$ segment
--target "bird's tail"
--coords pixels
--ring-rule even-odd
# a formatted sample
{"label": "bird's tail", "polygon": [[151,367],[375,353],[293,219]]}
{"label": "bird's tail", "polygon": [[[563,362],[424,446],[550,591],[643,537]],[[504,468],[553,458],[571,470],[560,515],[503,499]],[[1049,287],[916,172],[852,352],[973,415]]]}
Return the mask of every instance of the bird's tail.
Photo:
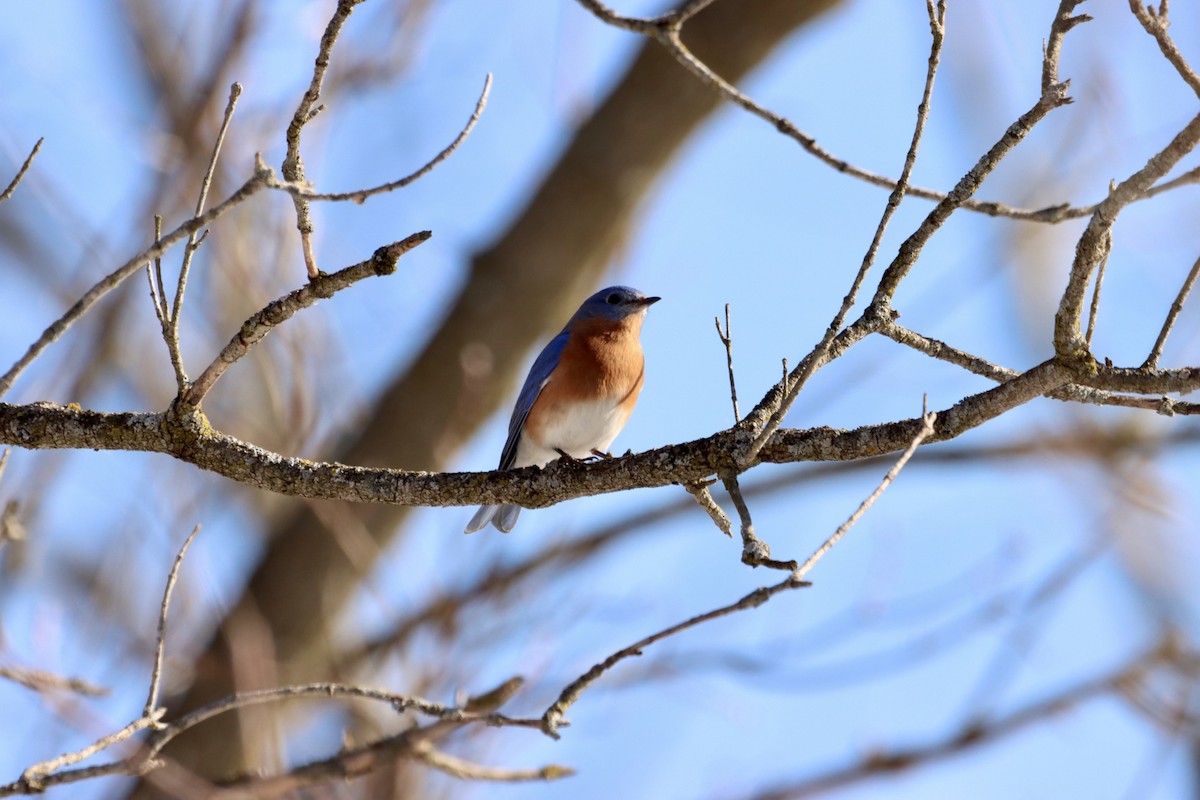
{"label": "bird's tail", "polygon": [[515,524],[521,509],[515,505],[504,504],[500,505],[485,505],[480,507],[468,523],[464,531],[468,534],[478,531],[490,524],[498,530],[504,533],[511,531]]}

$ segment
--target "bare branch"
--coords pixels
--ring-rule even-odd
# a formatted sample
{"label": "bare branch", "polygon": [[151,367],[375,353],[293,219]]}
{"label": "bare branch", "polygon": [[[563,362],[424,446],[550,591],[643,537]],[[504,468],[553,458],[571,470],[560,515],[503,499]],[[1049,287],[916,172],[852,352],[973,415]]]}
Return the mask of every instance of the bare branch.
{"label": "bare branch", "polygon": [[10,199],[30,168],[33,161],[39,152],[44,142],[44,136],[37,141],[37,142],[19,169],[17,173],[0,195],[0,203]]}
{"label": "bare branch", "polygon": [[[782,400],[739,459],[744,464],[752,463],[761,449],[779,427],[804,386],[824,360],[843,325],[873,264],[886,228],[905,195],[928,117],[931,96],[943,46],[945,30],[945,2],[940,0],[936,8],[932,0],[927,1],[931,38],[926,77],[910,144],[906,154],[900,178],[888,199],[872,240],[848,292],[821,340],[791,378],[785,375],[780,388]],[[885,274],[873,304],[882,308],[886,305],[904,273],[897,270],[898,257]],[[947,198],[933,210],[918,233],[924,230],[926,240],[956,206]],[[964,186],[966,176],[950,195],[961,195],[963,200],[975,191],[975,187]],[[915,243],[916,233],[905,244],[911,243],[909,261],[914,262],[923,242]],[[889,281],[890,274],[892,289],[884,295],[884,287]],[[988,172],[999,160],[1000,156],[988,168]]]}
{"label": "bare branch", "polygon": [[[943,342],[927,337],[890,321],[881,326],[878,332],[896,342],[936,359],[959,366],[973,373],[1001,383],[1017,377],[1020,372],[989,362],[984,359],[953,347]],[[1163,398],[1130,396],[1072,383],[1049,391],[1047,397],[1061,401],[1134,408],[1164,413]],[[1143,365],[1142,370],[1153,371],[1153,367]]]}
{"label": "bare branch", "polygon": [[714,317],[717,334],[725,349],[727,358],[727,368],[730,386],[730,391],[734,421],[735,426],[741,419],[738,405],[735,376],[733,366],[732,345],[730,311],[730,305],[725,303],[725,327],[722,331],[720,320]]}
{"label": "bare branch", "polygon": [[697,503],[709,516],[721,532],[732,539],[732,523],[729,517],[713,498],[710,490],[711,480],[684,483],[684,489],[694,497]]}
{"label": "bare branch", "polygon": [[[543,469],[529,468],[481,473],[441,473],[367,468],[284,457],[218,432],[202,420],[173,413],[104,413],[46,403],[17,406],[0,403],[0,443],[39,448],[76,448],[162,452],[246,484],[288,495],[405,505],[444,506],[507,502],[535,509],[580,496],[692,482],[737,468],[732,459],[741,435],[738,429],[719,432],[709,437],[592,464],[556,462]],[[1094,372],[1076,371],[1050,360],[992,389],[968,396],[940,412],[932,441],[949,440],[1038,396],[1048,394],[1072,382],[1146,394],[1184,393],[1200,388],[1200,367],[1148,372],[1097,366]],[[847,432],[828,428],[780,431],[760,453],[759,461],[777,463],[816,460],[849,460],[905,449],[922,425],[920,418],[865,426]],[[1158,400],[1158,413],[1195,413],[1194,404]]]}
{"label": "bare branch", "polygon": [[547,708],[542,718],[542,729],[550,736],[558,739],[557,729],[565,724],[563,716],[567,709],[575,703],[586,689],[615,665],[632,656],[640,656],[645,648],[657,642],[708,621],[760,606],[782,591],[798,588],[809,584],[790,575],[782,581],[776,584],[759,588],[733,603],[693,617],[652,634],[612,654],[565,687],[553,704]]}
{"label": "bare branch", "polygon": [[[101,697],[110,695],[109,689],[76,677],[65,677],[42,670],[8,666],[0,668],[0,678],[11,681],[37,692],[56,691],[65,691],[91,697]],[[3,463],[7,450],[0,458],[0,472],[2,472]]]}
{"label": "bare branch", "polygon": [[1141,0],[1129,0],[1130,9],[1144,29],[1154,38],[1167,61],[1174,67],[1185,83],[1200,97],[1200,77],[1190,66],[1180,52],[1168,33],[1169,20],[1167,3],[1163,2],[1160,9],[1156,11],[1153,5],[1144,6]]}
{"label": "bare branch", "polygon": [[[172,309],[163,328],[163,335],[167,345],[176,379],[177,395],[182,395],[188,387],[188,380],[180,351],[179,328],[184,297],[193,256],[207,232],[200,236],[197,231],[192,231],[185,244]],[[241,83],[234,82],[231,86],[224,114],[202,182],[195,212],[196,217],[203,213],[221,149],[242,89]],[[161,269],[156,261],[160,283],[159,291],[165,308],[165,296],[161,282]]]}
{"label": "bare branch", "polygon": [[535,770],[502,770],[469,763],[433,750],[425,729],[413,728],[362,746],[348,749],[334,756],[298,766],[283,774],[264,778],[251,777],[227,783],[228,792],[218,792],[215,797],[243,798],[248,795],[259,800],[301,793],[305,787],[336,780],[345,780],[367,774],[387,764],[403,758],[410,758],[462,778],[489,781],[549,781],[575,774],[570,768],[552,765]]}
{"label": "bare branch", "polygon": [[950,736],[923,744],[889,751],[877,749],[863,760],[784,786],[754,795],[754,800],[794,800],[826,793],[831,790],[883,775],[892,774],[939,761],[1007,737],[1034,724],[1052,719],[1066,711],[1097,698],[1121,692],[1126,685],[1140,679],[1144,673],[1163,660],[1161,649],[1155,649],[1128,662],[1119,669],[1105,676],[1080,683],[1070,688],[1024,706],[1005,715],[979,721],[954,732]]}
{"label": "bare branch", "polygon": [[[16,794],[26,794],[39,792],[52,785],[74,781],[69,778],[64,779],[64,773],[58,773],[62,768],[78,763],[113,746],[129,739],[137,733],[153,725],[163,712],[161,708],[155,716],[141,716],[121,729],[101,738],[92,744],[80,750],[62,755],[56,758],[35,764],[24,770],[19,780],[13,784],[0,785],[0,797]],[[122,769],[122,764],[107,765],[110,771],[99,773],[93,768],[79,771],[82,777],[74,780],[94,777],[98,774],[112,774],[118,772],[130,773],[133,769]]]}
{"label": "bare branch", "polygon": [[1144,369],[1156,369],[1165,345],[1166,341],[1185,302],[1200,275],[1200,258],[1197,258],[1184,281],[1169,310],[1159,334],[1153,347],[1142,367]]}
{"label": "bare branch", "polygon": [[151,672],[151,680],[142,717],[157,719],[163,711],[158,708],[158,698],[164,657],[166,626],[171,596],[181,566],[188,549],[200,530],[200,525],[196,525],[186,538],[177,555],[169,572],[165,587],[158,620],[155,657]]}
{"label": "bare branch", "polygon": [[261,340],[276,326],[284,322],[297,312],[365,278],[390,274],[395,271],[400,257],[429,239],[431,234],[428,230],[411,235],[400,241],[377,249],[371,258],[331,274],[319,274],[305,285],[278,299],[250,317],[214,360],[180,398],[182,410],[197,408],[207,393],[228,368],[246,354],[254,344]]}
{"label": "bare branch", "polygon": [[[492,710],[512,696],[512,687],[521,684],[510,680],[483,696],[469,700],[464,708],[448,707],[417,697],[363,687],[327,683],[299,685],[231,695],[169,723],[160,723],[165,709],[158,708],[82,750],[28,767],[17,782],[0,786],[0,797],[40,792],[47,788],[107,775],[138,775],[161,766],[157,756],[166,744],[179,735],[216,716],[240,708],[296,698],[357,698],[388,704],[399,713],[412,710],[440,720],[434,724],[458,727],[469,724],[482,724],[494,727],[542,728],[542,720],[509,717]],[[419,757],[412,746],[424,743],[434,727],[414,728],[356,751],[348,751],[326,760],[297,768],[284,775],[263,780],[265,786],[276,786],[307,777],[307,784],[330,776],[329,770],[320,766],[357,763],[354,753],[389,751],[395,756]],[[127,758],[91,767],[61,770],[124,741],[146,728],[153,730],[144,747]],[[537,779],[545,780],[570,774],[566,768],[550,766]],[[349,774],[363,774],[378,765],[373,759],[368,766]]]}
{"label": "bare branch", "polygon": [[1200,115],[1197,115],[1161,150],[1151,157],[1145,166],[1111,189],[1107,198],[1099,204],[1078,242],[1066,289],[1063,293],[1055,319],[1054,344],[1056,353],[1062,358],[1087,360],[1090,355],[1080,332],[1080,321],[1087,284],[1103,259],[1105,244],[1119,213],[1133,198],[1143,193],[1164,175],[1195,147],[1200,138]]}
{"label": "bare branch", "polygon": [[414,756],[420,762],[459,779],[494,782],[515,782],[550,781],[575,775],[575,770],[565,766],[551,765],[536,769],[512,769],[492,767],[477,764],[460,759],[435,749],[430,745],[426,744],[415,749]]}
{"label": "bare branch", "polygon": [[934,424],[937,414],[925,411],[922,416],[923,425],[908,447],[874,490],[833,534],[794,572],[794,577],[799,580],[804,578],[816,564],[858,521],[892,483],[920,445],[934,433]]}
{"label": "bare branch", "polygon": [[[156,316],[165,334],[169,323],[169,311],[166,305],[161,265],[161,257],[150,260],[146,264],[146,271],[152,302]],[[162,215],[154,214],[154,241],[158,241],[162,234]]]}
{"label": "bare branch", "polygon": [[1098,317],[1101,292],[1105,274],[1112,247],[1112,235],[1110,230],[1104,241],[1102,251],[1102,257],[1097,271],[1089,313],[1085,339],[1086,346],[1090,349]]}
{"label": "bare branch", "polygon": [[1072,17],[1072,11],[1086,0],[1060,0],[1044,50],[1041,80],[1041,92],[1043,96],[1055,94],[1065,94],[1067,88],[1065,84],[1060,85],[1059,68],[1062,47],[1066,34],[1075,27],[1092,19],[1089,15],[1083,14]]}
{"label": "bare branch", "polygon": [[772,559],[769,545],[756,536],[750,512],[741,490],[736,474],[731,472],[723,477],[723,482],[739,514],[741,535],[743,543],[741,559],[743,563],[753,567],[763,566],[773,569],[792,571],[796,569],[798,563],[793,560],[783,561]]}
{"label": "bare branch", "polygon": [[479,723],[494,727],[519,727],[540,729],[540,720],[510,717],[490,710],[475,712],[436,703],[420,697],[395,693],[380,689],[336,683],[310,683],[233,694],[195,710],[162,727],[154,737],[151,748],[154,755],[161,750],[170,740],[212,718],[237,709],[301,698],[315,699],[348,698],[367,700],[389,705],[399,714],[410,710],[439,720],[458,724]]}
{"label": "bare branch", "polygon": [[[656,18],[638,18],[619,15],[597,0],[579,0],[580,4],[607,24],[656,39],[685,67],[721,96],[767,122],[781,133],[797,141],[806,152],[839,172],[889,190],[896,190],[899,181],[859,167],[833,154],[818,144],[815,138],[800,129],[788,119],[760,105],[711,70],[685,47],[679,37],[680,24],[700,9],[691,10],[679,21],[672,12]],[[1021,209],[997,202],[965,198],[959,206],[963,209],[988,215],[1021,220],[1055,224],[1066,220],[1086,217],[1095,211],[1096,205],[1073,207],[1066,202],[1039,209]],[[906,193],[911,196],[940,203],[949,198],[948,193],[910,185]],[[1061,35],[1075,25],[1091,18],[1083,15],[1069,19],[1069,24],[1052,29],[1051,42],[1061,47]],[[1043,75],[1057,74],[1057,50],[1053,56],[1053,70],[1044,68]],[[1071,0],[1071,8],[1083,0]]]}
{"label": "bare branch", "polygon": [[466,140],[478,122],[486,106],[492,82],[492,74],[487,74],[483,88],[472,113],[464,127],[451,143],[416,171],[399,179],[370,188],[340,193],[323,193],[312,191],[308,186],[301,183],[276,181],[271,184],[273,188],[285,191],[295,198],[307,201],[331,201],[336,202],[349,201],[360,204],[372,196],[389,192],[409,185],[427,174],[448,157]]}
{"label": "bare branch", "polygon": [[[322,36],[309,86],[298,105],[286,134],[286,154],[281,168],[285,180],[291,184],[304,185],[306,181],[305,169],[300,153],[300,137],[304,125],[317,115],[321,89],[330,60],[332,50],[343,25],[353,10],[363,0],[338,0],[338,4]],[[313,280],[319,273],[312,247],[311,237],[314,230],[309,205],[306,199],[292,194],[308,277]]]}
{"label": "bare branch", "polygon": [[0,379],[0,397],[4,396],[17,378],[46,348],[60,337],[101,298],[149,261],[159,257],[175,244],[219,217],[265,187],[267,179],[271,177],[269,170],[256,169],[255,174],[223,201],[202,214],[187,221],[149,247],[139,252],[88,290],[72,307],[46,329],[27,351]]}

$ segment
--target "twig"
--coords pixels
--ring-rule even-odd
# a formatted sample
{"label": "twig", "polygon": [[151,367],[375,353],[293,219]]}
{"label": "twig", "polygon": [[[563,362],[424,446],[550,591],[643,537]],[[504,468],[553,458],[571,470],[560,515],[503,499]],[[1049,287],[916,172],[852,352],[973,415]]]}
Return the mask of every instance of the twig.
{"label": "twig", "polygon": [[1105,238],[1102,250],[1103,254],[1097,271],[1089,313],[1085,339],[1086,346],[1090,348],[1093,340],[1093,336],[1098,317],[1102,285],[1112,248],[1112,235],[1110,230]]}
{"label": "twig", "polygon": [[1166,341],[1187,298],[1200,275],[1200,258],[1196,259],[1168,312],[1161,330],[1152,349],[1142,367],[1144,369],[1156,369],[1165,345]]}
{"label": "twig", "polygon": [[17,378],[46,348],[60,337],[101,298],[149,261],[162,256],[170,247],[224,214],[267,186],[266,180],[272,177],[270,171],[264,168],[256,168],[255,174],[224,200],[203,214],[188,220],[150,246],[141,251],[94,285],[57,320],[48,327],[26,352],[0,379],[0,397],[4,396]]}
{"label": "twig", "polygon": [[[448,707],[417,697],[363,687],[326,683],[289,686],[232,695],[196,710],[172,722],[158,725],[164,710],[160,708],[80,751],[28,767],[18,781],[0,786],[0,797],[38,792],[52,786],[69,784],[106,775],[138,775],[159,766],[158,755],[168,742],[194,727],[222,713],[249,706],[301,697],[316,698],[350,697],[386,703],[399,712],[413,710],[437,719],[436,725],[458,727],[468,724],[482,724],[495,727],[519,727],[541,730],[542,719],[516,718],[497,713],[491,708],[512,697],[505,689],[520,684],[510,680],[485,695],[470,699],[463,708]],[[300,767],[285,775],[265,780],[264,784],[279,785],[294,777],[330,777],[318,765],[359,763],[354,759],[354,753],[391,751],[396,755],[417,756],[411,746],[419,742],[434,729],[430,727],[414,728],[356,751],[348,751],[325,761]],[[126,740],[148,727],[152,730],[144,747],[127,758],[98,765],[70,770],[60,770]],[[565,768],[551,766],[543,769],[552,771]],[[362,774],[370,769],[361,769],[353,774]],[[476,706],[482,707],[479,711],[467,710]]]}
{"label": "twig", "polygon": [[288,192],[291,196],[308,201],[349,201],[361,204],[370,197],[405,187],[427,174],[448,157],[466,140],[478,122],[486,106],[492,82],[492,74],[486,76],[482,91],[466,124],[453,141],[416,171],[399,179],[370,188],[341,193],[324,193],[316,192],[303,183],[276,181],[271,184],[272,188]]}
{"label": "twig", "polygon": [[515,782],[550,781],[575,775],[575,769],[558,765],[550,765],[536,769],[511,769],[485,766],[464,760],[435,749],[429,743],[425,743],[415,749],[414,756],[416,760],[454,777],[467,780],[495,782]]}
{"label": "twig", "polygon": [[725,327],[723,331],[719,318],[713,318],[718,336],[725,348],[727,359],[727,365],[734,422],[735,426],[741,419],[738,404],[735,377],[733,366],[732,345],[730,313],[730,304],[725,303]]}
{"label": "twig", "polygon": [[1053,22],[1043,62],[1042,92],[1032,107],[1011,124],[997,141],[959,181],[947,196],[926,217],[916,231],[901,244],[897,255],[885,271],[871,304],[881,308],[887,305],[902,281],[914,266],[924,246],[966,199],[974,194],[985,179],[999,164],[1051,111],[1073,102],[1067,94],[1068,82],[1058,81],[1058,65],[1063,38],[1068,31],[1091,18],[1084,15],[1072,18],[1068,12],[1084,0],[1061,0]]}
{"label": "twig", "polygon": [[1188,86],[1200,97],[1200,77],[1189,65],[1167,32],[1169,24],[1167,2],[1162,2],[1160,9],[1156,11],[1152,5],[1144,7],[1143,0],[1129,0],[1130,9],[1141,25],[1155,40],[1164,56]]}
{"label": "twig", "polygon": [[922,420],[922,427],[910,444],[873,492],[869,495],[849,517],[794,573],[793,577],[801,581],[805,576],[828,551],[849,531],[890,485],[895,479],[921,444],[934,433],[934,424],[938,415],[933,412],[923,411]]}
{"label": "twig", "polygon": [[392,244],[377,249],[371,258],[331,274],[321,273],[303,286],[276,300],[250,317],[213,361],[179,399],[182,410],[195,409],[226,369],[241,358],[276,326],[284,322],[300,310],[308,307],[359,281],[372,276],[390,274],[395,271],[399,258],[431,237],[430,231],[421,231]]}
{"label": "twig", "polygon": [[[0,667],[0,678],[9,680],[37,692],[54,691],[66,691],[90,697],[102,697],[110,694],[110,690],[79,678],[62,676],[38,669],[31,669],[11,667]],[[0,457],[0,473],[3,466],[3,457]]]}
{"label": "twig", "polygon": [[[744,465],[750,465],[778,428],[808,380],[821,364],[842,327],[874,262],[886,228],[906,193],[928,117],[932,92],[945,36],[945,0],[926,1],[932,39],[925,82],[913,132],[900,177],[889,197],[875,233],[849,291],[820,341],[794,378],[785,378],[781,389],[782,399],[778,407],[738,459]],[[938,216],[937,227],[956,206],[947,198],[932,211],[922,228],[929,231],[924,238],[930,237],[935,226],[929,221]],[[950,196],[962,194],[963,199],[973,193],[983,176],[967,191],[964,176]],[[874,304],[882,308],[891,297],[877,292]],[[892,263],[880,284],[881,292],[888,279],[889,273],[894,273],[897,261]],[[912,248],[911,262],[915,260],[922,242]],[[892,279],[897,285],[901,276]],[[907,241],[913,242],[916,234]]]}
{"label": "twig", "polygon": [[1047,720],[1095,698],[1122,691],[1124,687],[1139,679],[1150,669],[1165,659],[1157,648],[1132,660],[1113,673],[1084,682],[1019,708],[1005,715],[982,720],[965,726],[947,737],[911,747],[888,750],[876,749],[863,759],[841,768],[836,768],[789,785],[777,787],[755,795],[753,800],[795,800],[827,793],[831,790],[882,775],[891,774],[939,761],[1011,735],[1033,724]]}
{"label": "twig", "polygon": [[495,727],[519,727],[540,729],[542,723],[537,719],[511,717],[491,711],[470,712],[462,708],[442,705],[417,696],[400,694],[380,689],[336,683],[312,683],[236,693],[210,703],[183,716],[160,729],[151,743],[151,753],[156,754],[172,739],[208,720],[233,710],[299,698],[355,698],[383,703],[390,706],[398,713],[413,711],[441,721],[460,723],[480,723]]}
{"label": "twig", "polygon": [[732,522],[728,516],[713,498],[710,490],[711,480],[688,482],[683,484],[685,490],[695,498],[696,502],[709,516],[721,532],[732,539]]}
{"label": "twig", "polygon": [[[180,350],[179,329],[184,297],[193,256],[205,236],[194,230],[188,237],[183,253],[177,285],[171,312],[163,329],[163,334],[169,353],[177,384],[177,393],[181,395],[187,389],[188,381]],[[234,82],[231,86],[227,104],[202,183],[195,211],[196,217],[203,213],[221,149],[242,89],[241,83]],[[159,270],[160,292],[162,291],[161,280],[161,270]],[[165,293],[162,300],[165,306]]]}
{"label": "twig", "polygon": [[1,480],[7,466],[8,460],[11,452],[10,448],[5,448],[0,454],[0,478]]}
{"label": "twig", "polygon": [[[317,113],[322,84],[329,64],[332,49],[344,23],[353,10],[363,0],[339,0],[335,11],[322,35],[309,86],[300,100],[286,133],[286,153],[281,169],[286,182],[302,186],[306,182],[305,169],[300,153],[300,140],[302,129]],[[311,242],[311,236],[314,231],[308,200],[292,194],[308,277],[313,280],[319,273]]]}
{"label": "twig", "polygon": [[[0,796],[38,792],[49,786],[69,781],[61,779],[59,771],[64,767],[73,765],[128,739],[137,733],[155,724],[162,713],[161,708],[155,717],[142,716],[134,720],[121,729],[101,738],[83,749],[32,765],[23,771],[19,780],[14,784],[0,787]],[[96,774],[93,769],[83,770],[85,777],[92,777]],[[128,774],[134,772],[131,767],[122,771]]]}
{"label": "twig", "polygon": [[[0,377],[0,397],[4,396],[18,377],[46,348],[60,337],[101,298],[146,263],[161,256],[173,245],[197,232],[262,189],[269,188],[286,191],[294,197],[303,196],[309,200],[354,200],[359,193],[354,192],[337,195],[322,195],[306,191],[293,180],[279,181],[261,158],[257,158],[254,175],[224,200],[203,213],[183,223],[171,232],[137,254],[93,286],[65,313],[47,328],[16,363]],[[468,125],[449,147],[415,173],[385,186],[393,188],[408,184],[425,174],[457,147],[470,131],[482,108],[490,82],[490,75],[484,91]],[[381,191],[386,187],[376,187],[366,193]]]}
{"label": "twig", "polygon": [[143,712],[143,718],[158,718],[164,711],[158,708],[158,699],[164,658],[166,626],[172,592],[183,560],[192,542],[199,533],[201,526],[197,524],[186,538],[179,551],[168,574],[158,620],[155,657],[151,672],[151,678],[145,706]]}
{"label": "twig", "polygon": [[[808,153],[838,172],[888,190],[894,190],[900,182],[857,166],[835,155],[818,144],[815,138],[801,130],[790,120],[762,106],[716,74],[685,47],[679,37],[679,26],[670,12],[659,17],[642,19],[618,15],[596,0],[578,0],[582,5],[605,23],[656,39],[679,62],[719,95],[765,121],[774,129],[794,140]],[[981,201],[968,198],[960,204],[963,209],[988,215],[1052,224],[1088,216],[1095,211],[1095,206],[1073,207],[1066,202],[1039,209],[1022,209],[991,201]],[[917,186],[908,186],[907,195],[940,203],[949,197],[947,193]]]}
{"label": "twig", "polygon": [[722,477],[725,488],[729,493],[739,514],[741,536],[743,543],[743,549],[741,559],[743,563],[753,567],[764,566],[769,568],[790,571],[796,570],[798,564],[793,560],[783,561],[772,559],[769,545],[756,536],[750,512],[741,490],[736,474],[731,472]]}
{"label": "twig", "polygon": [[[963,368],[973,373],[1001,383],[1020,376],[1020,372],[990,362],[984,359],[903,327],[893,321],[888,321],[878,329],[879,333],[899,343],[931,357]],[[1124,407],[1163,412],[1161,397],[1143,397],[1120,394],[1074,383],[1070,383],[1050,390],[1045,396],[1063,402],[1078,402],[1096,405]]]}
{"label": "twig", "polygon": [[[121,729],[98,740],[87,747],[31,766],[24,771],[18,783],[24,786],[23,791],[38,791],[46,787],[48,778],[63,768],[80,762],[127,739],[147,728],[166,730],[169,726],[162,725],[160,721],[167,709],[157,706],[163,660],[166,623],[172,590],[178,576],[178,572],[188,548],[200,529],[198,524],[186,539],[174,561],[168,576],[159,615],[156,648],[147,700],[142,715]],[[150,759],[138,759],[136,767],[131,757],[120,771],[132,774]],[[55,775],[55,783],[70,781]],[[0,796],[9,792],[2,791],[11,787],[0,787]],[[84,772],[90,777],[92,772]],[[117,762],[114,769],[121,765]]]}
{"label": "twig", "polygon": [[[171,312],[167,305],[163,278],[161,257],[157,257],[146,264],[146,272],[150,290],[150,294],[156,317],[159,322],[162,337],[166,345],[177,383],[177,393],[186,385],[186,375],[183,370],[182,361],[176,329],[172,325]],[[162,217],[156,214],[154,218],[154,241],[161,238]],[[189,238],[189,243],[195,235],[194,233]]]}
{"label": "twig", "polygon": [[303,795],[305,787],[333,781],[341,781],[368,774],[383,765],[404,758],[410,758],[462,778],[492,781],[548,781],[574,774],[570,768],[552,765],[535,770],[504,770],[480,766],[454,758],[433,750],[427,729],[412,728],[392,736],[388,736],[358,747],[347,749],[331,757],[314,761],[294,767],[282,774],[265,778],[247,777],[228,782],[226,792],[216,792],[215,797],[245,798],[249,796],[261,800],[275,797]]}
{"label": "twig", "polygon": [[1071,361],[1088,360],[1090,353],[1080,331],[1084,295],[1093,272],[1103,260],[1105,245],[1120,212],[1137,196],[1144,192],[1172,168],[1200,142],[1200,113],[1191,119],[1172,139],[1168,144],[1152,156],[1143,167],[1111,189],[1107,198],[1099,204],[1078,241],[1066,288],[1063,292],[1056,315],[1053,341],[1056,354],[1061,358]]}
{"label": "twig", "polygon": [[10,199],[30,168],[34,159],[39,152],[44,142],[44,137],[41,136],[19,169],[17,173],[0,195],[0,203]]}
{"label": "twig", "polygon": [[[169,312],[165,300],[165,292],[162,274],[162,260],[160,256],[146,262],[146,272],[149,285],[150,293],[156,316],[165,335],[166,327],[169,323]],[[162,235],[162,215],[154,214],[153,241],[158,241]]]}
{"label": "twig", "polygon": [[661,640],[708,621],[762,605],[780,592],[810,585],[796,578],[793,574],[776,584],[758,588],[735,602],[693,617],[652,634],[613,654],[594,666],[562,690],[555,702],[544,712],[541,722],[542,730],[551,737],[559,739],[558,728],[565,724],[563,717],[566,710],[576,702],[583,692],[606,672],[618,663],[632,656],[640,656],[645,648]]}

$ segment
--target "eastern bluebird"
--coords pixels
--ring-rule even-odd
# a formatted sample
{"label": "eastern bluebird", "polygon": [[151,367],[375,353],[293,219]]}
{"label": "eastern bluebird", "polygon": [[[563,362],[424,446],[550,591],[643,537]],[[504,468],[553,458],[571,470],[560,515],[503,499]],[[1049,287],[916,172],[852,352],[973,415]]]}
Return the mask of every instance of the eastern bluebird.
{"label": "eastern bluebird", "polygon": [[[560,457],[583,459],[593,456],[608,456],[606,451],[631,414],[644,381],[644,361],[639,336],[646,310],[661,298],[648,297],[630,287],[616,286],[601,290],[584,301],[560,333],[545,346],[530,369],[511,416],[508,437],[497,468],[502,470],[533,465],[542,466]],[[469,534],[490,524],[506,534],[514,527],[521,507],[505,504],[481,506],[464,529]]]}

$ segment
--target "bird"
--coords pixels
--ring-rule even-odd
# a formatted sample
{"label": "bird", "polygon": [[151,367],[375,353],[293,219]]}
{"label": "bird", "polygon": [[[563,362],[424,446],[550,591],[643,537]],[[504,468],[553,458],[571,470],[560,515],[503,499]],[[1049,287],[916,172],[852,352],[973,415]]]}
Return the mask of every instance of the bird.
{"label": "bird", "polygon": [[[610,458],[608,448],[629,419],[644,382],[644,359],[639,336],[648,307],[660,300],[626,286],[613,286],[600,290],[586,299],[562,329],[542,350],[533,364],[515,403],[498,469],[504,470],[534,465],[543,466],[556,459],[585,460],[593,457]],[[467,524],[465,533],[474,533],[490,524],[503,533],[511,532],[521,509],[515,504],[482,505]]]}

